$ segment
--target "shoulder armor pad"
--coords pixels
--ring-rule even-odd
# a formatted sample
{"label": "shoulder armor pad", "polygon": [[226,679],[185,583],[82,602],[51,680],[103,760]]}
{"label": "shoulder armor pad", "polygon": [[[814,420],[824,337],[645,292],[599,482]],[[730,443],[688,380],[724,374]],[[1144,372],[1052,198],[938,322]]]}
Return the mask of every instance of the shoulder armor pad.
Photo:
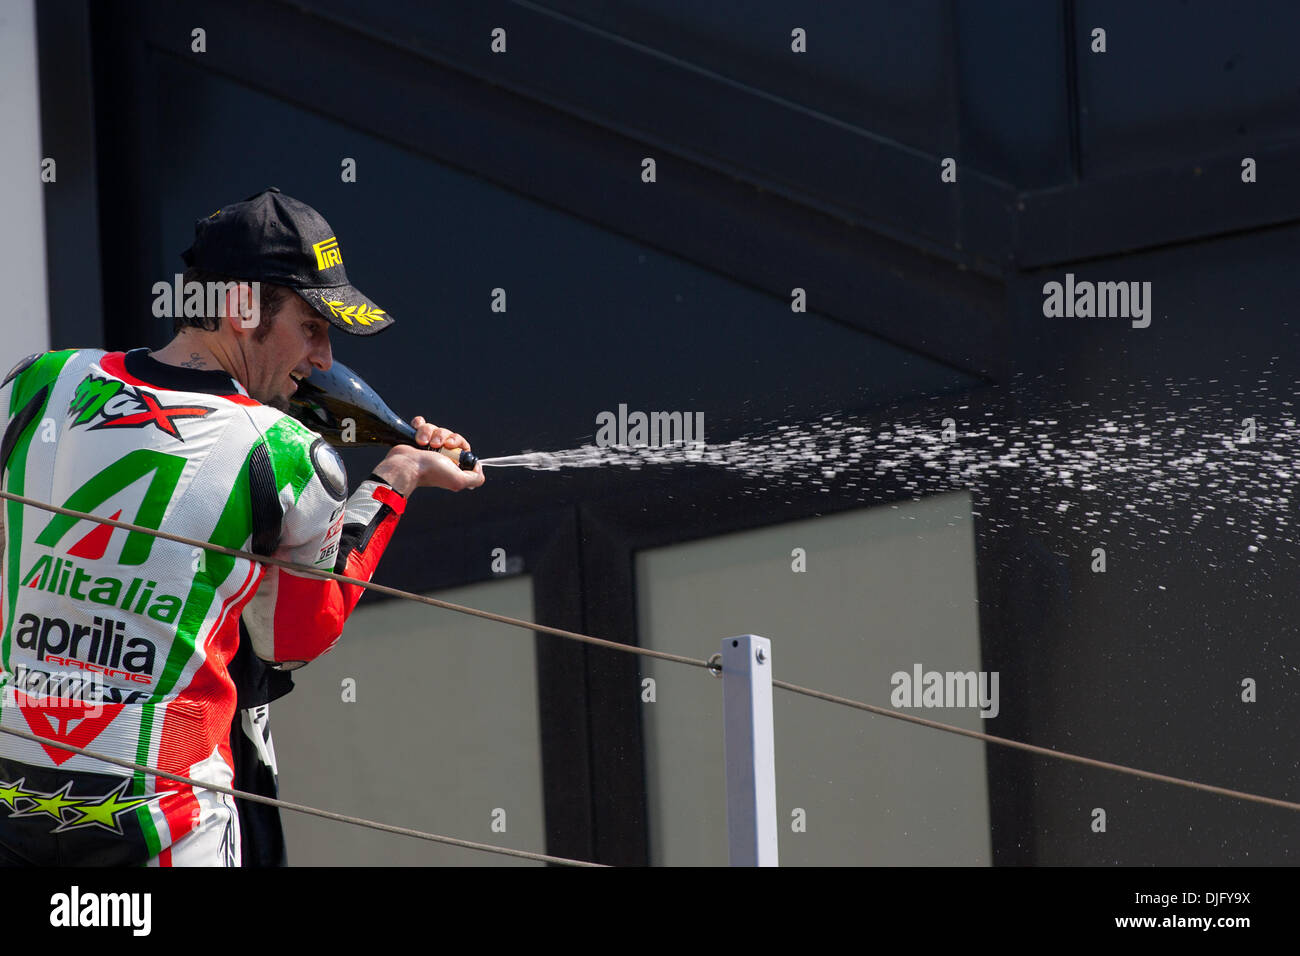
{"label": "shoulder armor pad", "polygon": [[347,497],[347,485],[346,470],[340,454],[322,438],[318,438],[311,447],[310,454],[313,466],[322,485],[334,501],[344,501]]}
{"label": "shoulder armor pad", "polygon": [[21,360],[9,371],[0,387],[8,384],[18,375],[29,367],[45,353],[34,353]]}

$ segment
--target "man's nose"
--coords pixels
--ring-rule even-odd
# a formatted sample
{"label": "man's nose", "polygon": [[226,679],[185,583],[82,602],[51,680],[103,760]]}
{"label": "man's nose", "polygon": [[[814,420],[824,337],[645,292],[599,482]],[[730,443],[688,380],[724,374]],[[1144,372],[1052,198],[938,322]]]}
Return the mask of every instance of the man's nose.
{"label": "man's nose", "polygon": [[323,342],[315,351],[311,357],[312,364],[322,371],[328,371],[332,364],[332,349],[328,333],[327,331],[323,337]]}

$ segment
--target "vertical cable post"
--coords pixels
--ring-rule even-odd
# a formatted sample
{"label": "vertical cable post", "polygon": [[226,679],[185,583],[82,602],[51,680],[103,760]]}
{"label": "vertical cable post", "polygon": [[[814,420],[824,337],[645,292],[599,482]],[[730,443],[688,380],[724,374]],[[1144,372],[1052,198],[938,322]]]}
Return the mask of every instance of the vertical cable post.
{"label": "vertical cable post", "polygon": [[721,650],[724,721],[724,747],[726,771],[727,819],[730,865],[735,866],[778,866],[778,854],[772,683],[771,642],[767,639],[753,634],[724,639]]}

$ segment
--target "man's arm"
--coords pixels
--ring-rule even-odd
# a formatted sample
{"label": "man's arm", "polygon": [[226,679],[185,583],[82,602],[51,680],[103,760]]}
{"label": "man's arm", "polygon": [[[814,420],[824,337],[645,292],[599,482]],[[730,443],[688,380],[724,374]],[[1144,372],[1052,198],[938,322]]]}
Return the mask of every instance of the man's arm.
{"label": "man's arm", "polygon": [[[346,484],[341,461],[329,446],[317,446],[312,455],[313,474],[294,503],[285,509],[281,535],[275,556],[299,564],[325,568],[369,582],[406,506],[406,496],[417,487],[430,486],[458,490],[483,484],[481,465],[475,472],[461,472],[445,455],[408,446],[395,446],[345,503],[339,501]],[[337,642],[345,622],[360,599],[363,587],[267,566],[265,576],[242,614],[257,656],[284,669],[294,669],[328,651]],[[417,417],[414,421],[419,443],[469,448],[467,441],[446,429],[438,429]]]}

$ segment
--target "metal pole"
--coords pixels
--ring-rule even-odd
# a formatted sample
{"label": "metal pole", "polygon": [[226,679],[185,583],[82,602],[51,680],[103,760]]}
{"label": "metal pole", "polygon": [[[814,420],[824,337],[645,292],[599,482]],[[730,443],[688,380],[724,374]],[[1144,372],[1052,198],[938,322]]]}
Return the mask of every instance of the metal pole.
{"label": "metal pole", "polygon": [[771,662],[771,645],[768,639],[753,634],[724,639],[721,650],[723,688],[728,840],[731,866],[778,866],[778,851]]}

